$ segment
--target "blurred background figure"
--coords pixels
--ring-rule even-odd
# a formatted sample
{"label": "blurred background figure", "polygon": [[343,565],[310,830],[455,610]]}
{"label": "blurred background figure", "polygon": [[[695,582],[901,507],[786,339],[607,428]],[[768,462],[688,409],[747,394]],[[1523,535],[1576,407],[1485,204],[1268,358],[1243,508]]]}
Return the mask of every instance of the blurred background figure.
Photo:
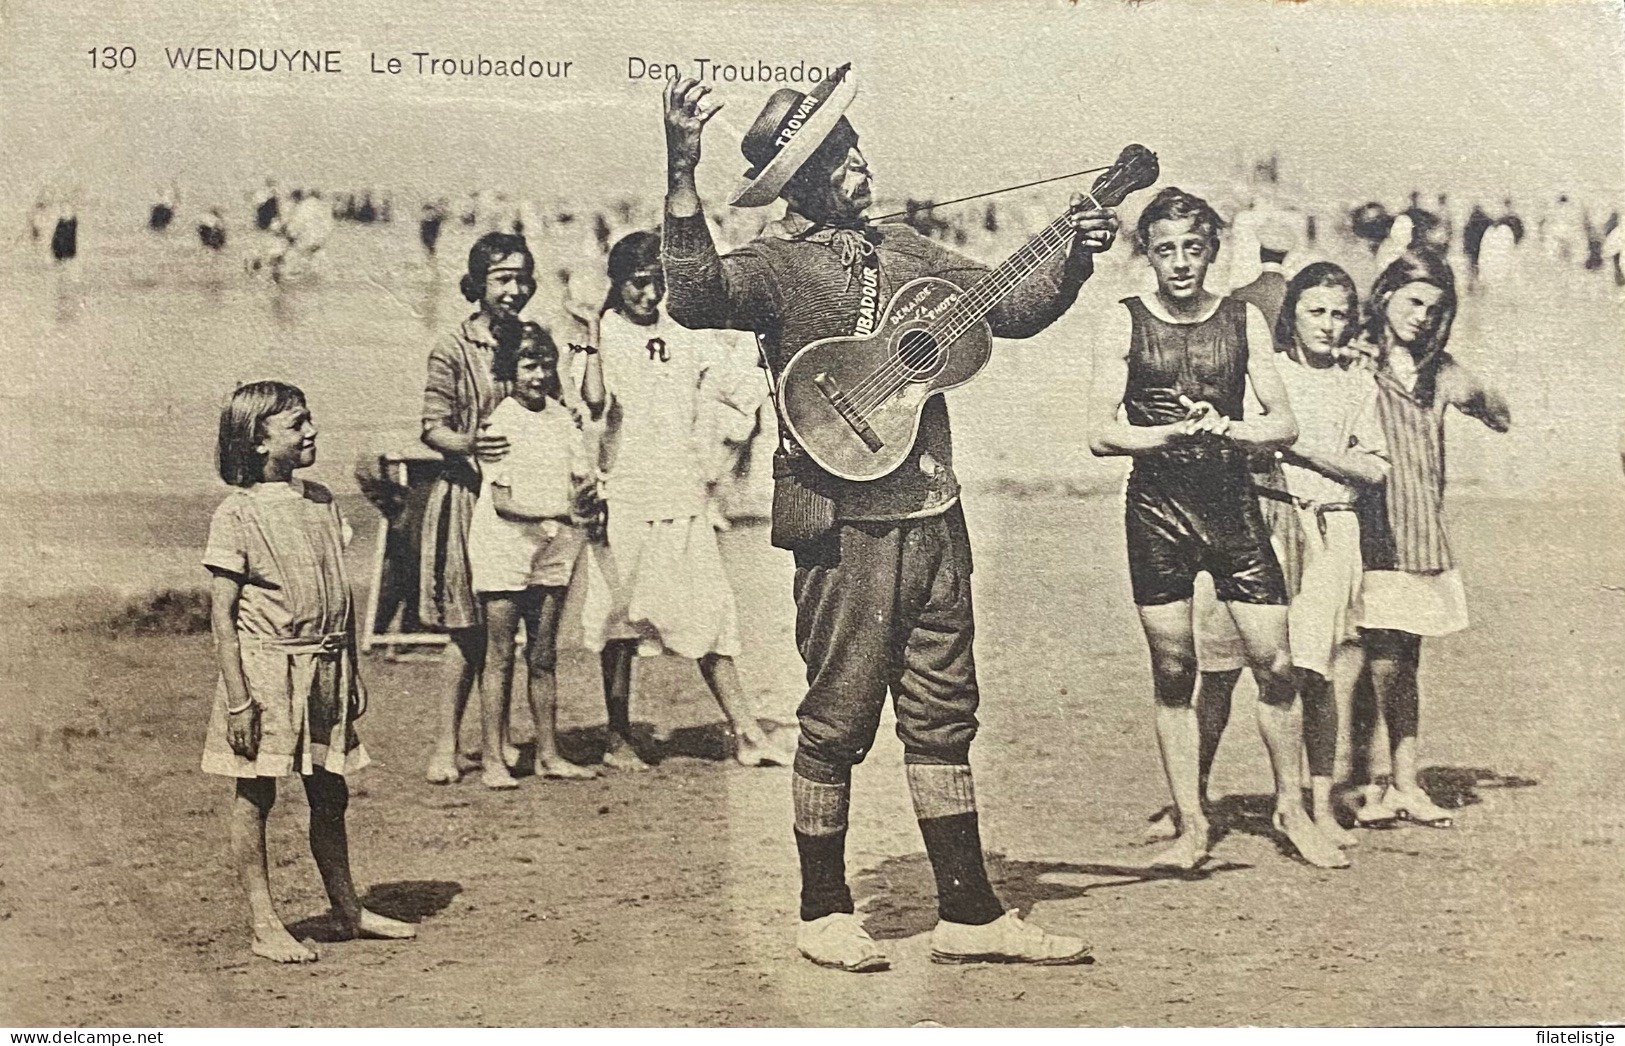
{"label": "blurred background figure", "polygon": [[267,177],[263,188],[253,197],[252,205],[255,227],[262,231],[270,231],[280,216],[280,202],[274,178]]}
{"label": "blurred background figure", "polygon": [[219,252],[225,245],[227,237],[223,215],[218,207],[213,207],[198,224],[197,231],[201,245],[208,250]]}
{"label": "blurred background figure", "polygon": [[1350,230],[1355,238],[1364,243],[1374,256],[1382,246],[1389,238],[1395,219],[1382,204],[1372,201],[1358,206],[1350,212]]}
{"label": "blurred background figure", "polygon": [[424,202],[420,211],[419,224],[419,239],[427,255],[434,257],[441,233],[441,229],[447,217],[447,207],[444,197],[436,200]]}
{"label": "blurred background figure", "polygon": [[1625,250],[1625,235],[1622,231],[1619,212],[1615,211],[1612,216],[1600,249],[1602,267],[1617,288],[1625,288],[1625,268],[1622,268],[1622,250]]}
{"label": "blurred background figure", "polygon": [[1542,244],[1549,259],[1566,265],[1583,263],[1587,254],[1587,239],[1584,226],[1584,218],[1580,208],[1565,192],[1557,197],[1541,228]]}
{"label": "blurred background figure", "polygon": [[176,216],[177,191],[172,183],[171,186],[159,192],[149,211],[148,220],[148,230],[159,233],[167,231]]}
{"label": "blurred background figure", "polygon": [[59,263],[69,261],[75,258],[78,252],[78,219],[77,208],[70,202],[64,202],[58,205],[50,243],[51,256]]}
{"label": "blurred background figure", "polygon": [[1486,228],[1482,235],[1478,251],[1478,279],[1481,286],[1503,289],[1514,280],[1516,269],[1516,248],[1524,236],[1524,224],[1514,211],[1511,198],[1504,201],[1502,214]]}

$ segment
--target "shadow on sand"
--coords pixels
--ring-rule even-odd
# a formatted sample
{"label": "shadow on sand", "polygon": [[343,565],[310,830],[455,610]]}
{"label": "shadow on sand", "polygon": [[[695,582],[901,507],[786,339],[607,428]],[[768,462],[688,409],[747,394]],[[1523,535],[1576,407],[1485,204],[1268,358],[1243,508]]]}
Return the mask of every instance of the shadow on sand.
{"label": "shadow on sand", "polygon": [[[1480,788],[1526,788],[1538,786],[1539,782],[1531,778],[1505,774],[1486,768],[1434,766],[1422,769],[1419,774],[1420,784],[1435,804],[1448,811],[1481,803]],[[1265,794],[1225,795],[1211,802],[1208,813],[1212,830],[1212,846],[1232,832],[1270,840],[1284,857],[1301,860],[1295,851],[1273,827],[1274,796]],[[1167,805],[1147,820],[1153,822],[1172,817],[1175,808]],[[1347,828],[1351,823],[1347,815],[1339,814]],[[1306,806],[1310,799],[1306,791],[1303,798]],[[1167,845],[1165,841],[1146,845]]]}
{"label": "shadow on sand", "polygon": [[[450,881],[417,880],[382,883],[372,887],[359,899],[365,908],[390,918],[415,924],[444,910],[463,889],[460,883]],[[310,940],[322,943],[344,940],[347,936],[340,933],[327,912],[300,920],[288,926],[289,933],[297,940]]]}
{"label": "shadow on sand", "polygon": [[1478,789],[1497,788],[1526,788],[1538,786],[1539,782],[1534,779],[1515,775],[1508,775],[1484,768],[1434,766],[1425,768],[1419,772],[1420,783],[1436,804],[1444,809],[1457,809],[1483,802]]}
{"label": "shadow on sand", "polygon": [[[721,722],[677,729],[666,735],[658,735],[652,723],[634,722],[631,729],[633,747],[646,762],[657,765],[668,760],[684,758],[715,762],[732,760],[734,750],[732,735],[726,724]],[[608,746],[608,730],[602,726],[561,731],[558,741],[560,752],[567,760],[585,766],[597,765]],[[758,723],[785,752],[792,752],[795,726],[761,718]],[[517,778],[534,774],[535,741],[518,742],[519,761],[513,772]]]}
{"label": "shadow on sand", "polygon": [[[1002,903],[1027,913],[1038,902],[1079,898],[1099,889],[1117,888],[1167,880],[1200,881],[1218,874],[1252,867],[1244,863],[1211,861],[1191,872],[1112,863],[1010,860],[999,854],[987,855],[988,875]],[[885,859],[878,866],[858,872],[852,879],[854,901],[867,930],[877,939],[897,939],[930,931],[937,921],[935,882],[927,856],[923,852]],[[1093,882],[1062,882],[1061,877],[1095,877]]]}

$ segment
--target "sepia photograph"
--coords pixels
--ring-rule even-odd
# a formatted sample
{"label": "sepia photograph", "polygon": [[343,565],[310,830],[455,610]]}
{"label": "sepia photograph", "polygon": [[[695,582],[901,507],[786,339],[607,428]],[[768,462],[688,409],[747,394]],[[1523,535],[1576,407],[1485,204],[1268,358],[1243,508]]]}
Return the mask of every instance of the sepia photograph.
{"label": "sepia photograph", "polygon": [[1618,0],[626,0],[620,3],[11,0],[0,6],[0,861],[0,1025],[9,1029],[390,1028],[1572,1028],[1625,1022],[1625,13]]}

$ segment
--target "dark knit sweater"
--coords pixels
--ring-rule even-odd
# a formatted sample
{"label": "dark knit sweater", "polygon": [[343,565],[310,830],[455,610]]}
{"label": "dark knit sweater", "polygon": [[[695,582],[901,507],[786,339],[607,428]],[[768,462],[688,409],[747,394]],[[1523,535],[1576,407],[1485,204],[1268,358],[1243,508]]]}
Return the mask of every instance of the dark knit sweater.
{"label": "dark knit sweater", "polygon": [[[666,216],[662,250],[669,315],[684,327],[746,330],[758,333],[775,376],[804,345],[819,339],[854,334],[863,285],[842,263],[840,252],[833,244],[795,239],[771,231],[728,255],[718,255],[704,213],[685,218]],[[835,500],[837,517],[847,521],[900,519],[938,514],[953,506],[960,488],[953,470],[951,431],[944,397],[934,396],[924,408],[918,439],[903,464],[882,479],[857,484],[820,473],[811,484]],[[994,336],[1023,339],[1042,331],[1068,309],[1092,270],[1092,256],[1078,251],[1058,254],[1019,285],[986,317]],[[879,262],[879,302],[882,309],[900,287],[917,278],[934,275],[968,289],[989,269],[901,225],[879,225],[869,229]]]}

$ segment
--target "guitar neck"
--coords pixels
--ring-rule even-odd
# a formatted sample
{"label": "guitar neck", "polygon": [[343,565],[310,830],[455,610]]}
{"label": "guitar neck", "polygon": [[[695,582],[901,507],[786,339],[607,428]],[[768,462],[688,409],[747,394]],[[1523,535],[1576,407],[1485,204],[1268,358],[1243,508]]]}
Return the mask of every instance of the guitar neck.
{"label": "guitar neck", "polygon": [[1001,264],[967,290],[944,319],[939,336],[944,343],[951,342],[979,323],[1017,286],[1069,242],[1071,231],[1067,214],[1062,214]]}

